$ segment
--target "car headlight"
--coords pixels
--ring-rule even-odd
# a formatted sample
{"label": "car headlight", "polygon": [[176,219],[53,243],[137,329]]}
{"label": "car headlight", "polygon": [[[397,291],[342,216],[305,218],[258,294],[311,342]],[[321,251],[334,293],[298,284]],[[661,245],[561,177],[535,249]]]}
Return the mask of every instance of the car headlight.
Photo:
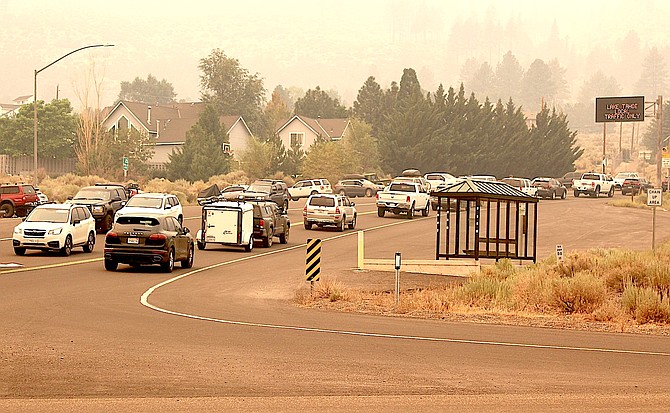
{"label": "car headlight", "polygon": [[13,233],[16,234],[21,234],[22,232],[21,228],[17,226],[16,228],[15,226]]}
{"label": "car headlight", "polygon": [[62,232],[63,228],[61,227],[59,228],[57,228],[49,230],[48,233],[50,235],[60,235]]}
{"label": "car headlight", "polygon": [[104,210],[103,206],[93,206],[92,208],[92,212],[95,213],[102,213]]}

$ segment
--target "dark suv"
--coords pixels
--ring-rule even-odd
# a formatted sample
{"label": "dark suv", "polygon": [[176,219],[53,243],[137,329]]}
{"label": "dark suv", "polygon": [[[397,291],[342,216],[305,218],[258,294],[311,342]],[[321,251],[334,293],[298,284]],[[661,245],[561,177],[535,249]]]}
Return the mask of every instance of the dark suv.
{"label": "dark suv", "polygon": [[260,239],[265,247],[270,247],[273,243],[273,237],[277,236],[282,244],[287,244],[290,230],[290,221],[285,210],[281,210],[276,203],[269,201],[251,201],[254,209],[253,213],[254,219],[254,239]]}
{"label": "dark suv", "polygon": [[259,200],[273,201],[285,211],[288,211],[289,201],[290,197],[286,183],[280,180],[266,179],[260,179],[255,181],[243,192],[239,194],[239,198],[250,201]]}
{"label": "dark suv", "polygon": [[122,185],[98,185],[81,188],[73,198],[68,200],[68,202],[87,206],[96,220],[96,229],[100,232],[107,232],[111,228],[116,212],[125,205],[128,199],[128,195],[126,190]]}
{"label": "dark suv", "polygon": [[39,198],[33,186],[29,184],[6,184],[0,186],[0,216],[11,217],[15,214],[19,217],[24,217],[35,207],[39,204]]}

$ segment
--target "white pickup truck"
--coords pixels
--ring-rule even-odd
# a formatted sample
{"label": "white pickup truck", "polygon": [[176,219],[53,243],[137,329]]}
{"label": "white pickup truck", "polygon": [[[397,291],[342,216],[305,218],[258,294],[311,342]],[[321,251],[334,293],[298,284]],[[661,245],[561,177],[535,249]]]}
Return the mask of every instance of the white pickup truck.
{"label": "white pickup truck", "polygon": [[428,216],[430,209],[430,197],[428,191],[420,183],[410,182],[393,182],[383,191],[377,193],[376,204],[379,217],[384,217],[386,210],[395,214],[406,213],[409,219],[413,218],[415,211],[421,211],[422,216]]}
{"label": "white pickup truck", "polygon": [[606,174],[589,172],[583,174],[580,180],[574,180],[573,185],[573,192],[575,197],[579,197],[581,194],[588,195],[592,197],[597,197],[601,194],[607,194],[608,198],[614,196],[615,184],[613,178]]}

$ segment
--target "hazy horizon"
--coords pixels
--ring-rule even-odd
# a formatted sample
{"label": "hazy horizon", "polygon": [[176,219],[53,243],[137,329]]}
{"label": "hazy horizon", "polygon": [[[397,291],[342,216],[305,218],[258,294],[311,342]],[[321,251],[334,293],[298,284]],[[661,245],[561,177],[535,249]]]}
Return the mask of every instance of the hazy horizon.
{"label": "hazy horizon", "polygon": [[[172,84],[179,100],[195,101],[200,99],[198,63],[216,48],[239,60],[242,67],[261,76],[269,93],[278,85],[306,90],[318,86],[325,90],[336,90],[345,105],[350,106],[368,76],[374,76],[383,88],[400,79],[404,68],[414,68],[424,89],[434,91],[438,84],[457,87],[463,63],[469,58],[487,61],[494,67],[509,49],[516,56],[524,69],[537,57],[547,61],[557,57],[566,70],[572,97],[578,93],[579,83],[592,74],[595,65],[602,64],[607,71],[607,58],[597,60],[598,52],[620,57],[619,43],[631,31],[637,32],[642,50],[652,47],[668,52],[670,30],[664,20],[670,10],[668,2],[650,0],[633,3],[622,1],[565,1],[544,6],[532,1],[481,1],[463,2],[426,0],[418,3],[403,0],[354,2],[350,0],[323,4],[294,0],[279,3],[266,1],[228,2],[196,0],[174,8],[157,1],[133,2],[126,0],[104,3],[75,0],[67,2],[0,0],[0,61],[0,103],[11,103],[17,96],[33,94],[33,72],[72,50],[91,44],[111,43],[116,47],[85,50],[69,56],[38,75],[38,99],[50,101],[59,87],[59,97],[70,99],[76,109],[80,106],[76,91],[85,89],[85,76],[94,63],[97,76],[103,83],[102,107],[116,101],[121,83],[151,74]],[[523,32],[519,42],[485,37],[454,40],[451,34],[455,24],[467,24],[475,21],[486,28],[511,26]],[[547,50],[541,46],[552,36],[552,27],[557,27],[560,43],[575,62],[561,61],[558,50]],[[637,79],[618,79],[627,95]]]}

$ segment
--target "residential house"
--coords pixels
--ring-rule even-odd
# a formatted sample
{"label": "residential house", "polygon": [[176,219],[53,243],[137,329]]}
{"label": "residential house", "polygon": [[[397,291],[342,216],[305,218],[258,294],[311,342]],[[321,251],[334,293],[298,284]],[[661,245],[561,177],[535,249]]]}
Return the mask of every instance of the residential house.
{"label": "residential house", "polygon": [[0,117],[12,117],[16,115],[21,106],[26,104],[33,103],[33,95],[23,95],[25,96],[20,96],[14,99],[12,103],[0,103]]}
{"label": "residential house", "polygon": [[341,140],[351,132],[351,125],[349,119],[329,119],[317,118],[315,119],[303,116],[295,115],[279,127],[276,133],[279,137],[283,145],[286,149],[290,149],[296,143],[304,152],[308,152],[310,147],[318,138],[322,138],[333,141]]}
{"label": "residential house", "polygon": [[[164,105],[143,103],[121,100],[114,106],[105,110],[103,114],[103,127],[107,130],[120,130],[132,128],[147,134],[155,139],[154,155],[148,162],[151,167],[162,168],[169,162],[169,155],[175,150],[182,148],[186,139],[186,134],[197,121],[205,106],[203,102],[177,103]],[[236,116],[221,116],[220,121],[229,137],[229,143],[222,150],[230,151],[234,158],[238,158],[240,153],[246,150],[252,135],[243,117]]]}

